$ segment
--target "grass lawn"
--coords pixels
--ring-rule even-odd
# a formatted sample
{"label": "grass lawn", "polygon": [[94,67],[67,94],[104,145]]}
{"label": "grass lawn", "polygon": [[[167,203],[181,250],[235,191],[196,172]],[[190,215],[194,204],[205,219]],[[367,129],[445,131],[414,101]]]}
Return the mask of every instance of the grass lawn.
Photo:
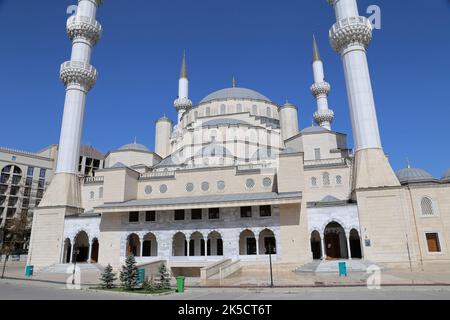
{"label": "grass lawn", "polygon": [[160,289],[148,290],[142,289],[126,290],[120,287],[116,287],[111,289],[107,289],[99,287],[95,287],[91,289],[97,290],[113,292],[129,293],[140,294],[147,294],[145,295],[156,294],[174,293],[177,292],[173,289]]}

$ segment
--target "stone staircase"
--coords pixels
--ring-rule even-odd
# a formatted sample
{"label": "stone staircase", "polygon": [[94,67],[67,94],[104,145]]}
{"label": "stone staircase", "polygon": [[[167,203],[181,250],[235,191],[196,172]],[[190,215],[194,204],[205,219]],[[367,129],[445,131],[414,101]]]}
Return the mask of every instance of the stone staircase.
{"label": "stone staircase", "polygon": [[[41,270],[42,273],[49,273],[62,274],[71,273],[74,267],[74,264],[55,264]],[[101,272],[103,271],[103,267],[97,264],[79,263],[76,264],[77,268],[79,267],[82,273],[83,272]]]}
{"label": "stone staircase", "polygon": [[313,273],[339,273],[339,262],[346,262],[348,272],[366,272],[369,267],[376,265],[370,261],[364,260],[327,260],[323,261],[317,260],[312,262],[311,262],[300,267],[296,269],[296,272]]}

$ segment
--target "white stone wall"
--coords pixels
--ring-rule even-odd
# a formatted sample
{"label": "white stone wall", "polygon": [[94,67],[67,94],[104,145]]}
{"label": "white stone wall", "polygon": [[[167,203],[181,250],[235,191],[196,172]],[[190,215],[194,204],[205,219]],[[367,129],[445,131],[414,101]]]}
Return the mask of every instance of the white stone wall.
{"label": "white stone wall", "polygon": [[308,216],[308,231],[310,235],[314,231],[318,231],[323,239],[324,232],[327,225],[332,222],[336,222],[340,224],[344,229],[347,235],[349,234],[352,229],[356,229],[360,235],[360,226],[358,214],[358,209],[357,205],[347,205],[345,206],[326,207],[314,208],[307,208]]}

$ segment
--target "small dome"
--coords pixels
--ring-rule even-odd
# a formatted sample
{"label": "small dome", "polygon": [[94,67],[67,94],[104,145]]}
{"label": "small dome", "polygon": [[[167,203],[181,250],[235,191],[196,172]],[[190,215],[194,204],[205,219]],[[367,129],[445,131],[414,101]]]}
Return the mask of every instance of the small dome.
{"label": "small dome", "polygon": [[200,104],[214,101],[218,100],[241,99],[245,99],[258,100],[267,102],[272,103],[272,101],[265,96],[253,90],[244,88],[227,88],[214,92],[203,99]]}
{"label": "small dome", "polygon": [[317,133],[324,132],[328,132],[330,131],[322,127],[318,126],[311,126],[313,127],[308,127],[302,130],[301,133]]}
{"label": "small dome", "polygon": [[396,174],[401,184],[404,184],[418,182],[432,182],[436,180],[431,174],[422,169],[416,168],[407,168],[397,172]]}
{"label": "small dome", "polygon": [[448,169],[444,174],[442,178],[443,181],[450,182],[450,169]]}
{"label": "small dome", "polygon": [[127,144],[119,148],[119,151],[137,151],[150,152],[150,150],[145,146],[141,144],[135,143],[130,143],[132,144]]}

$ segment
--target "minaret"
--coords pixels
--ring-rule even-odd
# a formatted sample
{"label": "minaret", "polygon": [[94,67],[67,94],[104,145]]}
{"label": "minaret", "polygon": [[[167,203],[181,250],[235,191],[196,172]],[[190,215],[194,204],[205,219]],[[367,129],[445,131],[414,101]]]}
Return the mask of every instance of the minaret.
{"label": "minaret", "polygon": [[189,98],[189,79],[187,69],[186,54],[184,51],[182,65],[180,74],[179,83],[178,99],[175,100],[174,105],[178,113],[178,125],[180,122],[182,117],[185,112],[192,108],[193,105],[191,100]]}
{"label": "minaret", "polygon": [[34,213],[29,259],[28,263],[37,266],[44,266],[61,262],[61,255],[63,243],[64,222],[65,216],[76,215],[83,212],[81,200],[81,189],[78,174],[78,166],[82,135],[83,121],[87,94],[95,85],[97,78],[97,71],[90,63],[92,50],[101,37],[102,27],[96,20],[97,10],[104,0],[78,0],[78,6],[76,14],[70,17],[67,22],[67,33],[72,42],[72,49],[71,60],[61,64],[60,77],[66,88],[65,103],[61,130],[56,172],[47,190],[41,203]]}
{"label": "minaret", "polygon": [[317,124],[322,127],[328,130],[331,130],[331,124],[334,118],[334,112],[329,108],[328,103],[328,95],[331,91],[331,87],[329,83],[325,81],[323,62],[321,60],[319,51],[315,36],[313,36],[313,61],[312,65],[313,67],[314,83],[311,87],[311,91],[317,101],[317,112],[314,113],[314,119]]}
{"label": "minaret", "polygon": [[374,100],[366,53],[367,49],[372,38],[372,25],[368,19],[359,15],[357,4],[356,0],[326,0],[334,7],[337,21],[333,26],[329,33],[331,45],[341,56],[344,68],[355,147],[354,184],[354,189],[388,186],[396,186],[400,185],[384,153],[382,148]]}

